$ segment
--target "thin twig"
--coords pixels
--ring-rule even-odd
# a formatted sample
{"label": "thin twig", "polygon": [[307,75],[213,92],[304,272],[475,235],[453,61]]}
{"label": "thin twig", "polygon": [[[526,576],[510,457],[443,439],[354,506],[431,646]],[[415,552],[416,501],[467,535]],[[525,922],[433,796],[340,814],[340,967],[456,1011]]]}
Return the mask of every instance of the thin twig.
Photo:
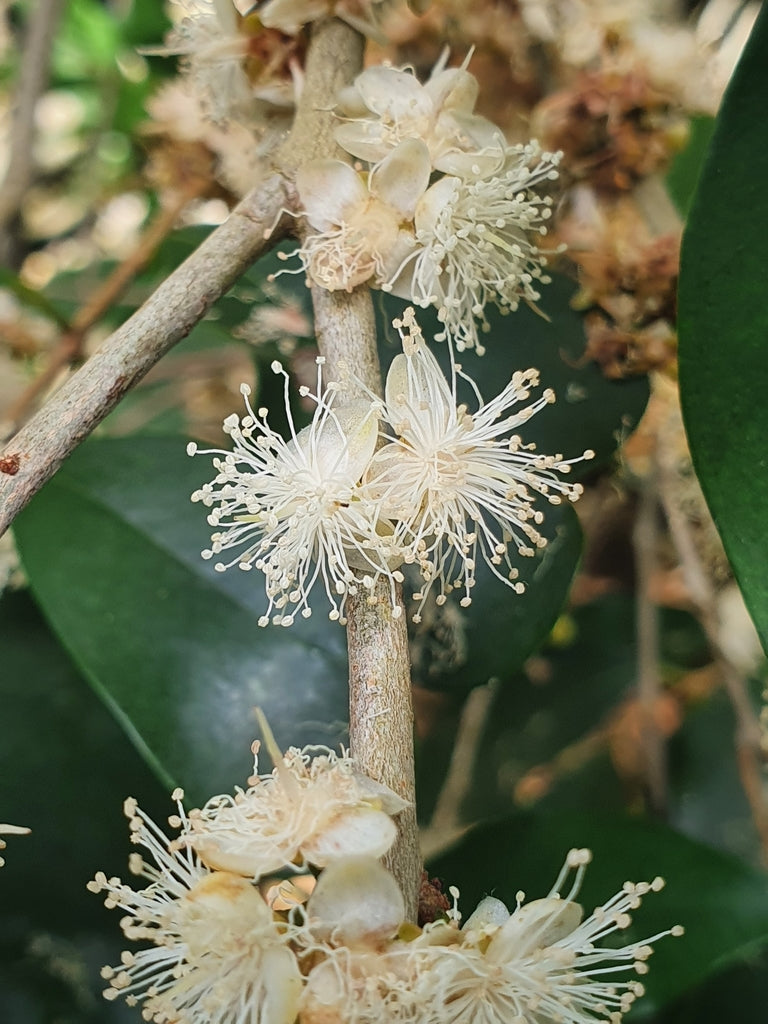
{"label": "thin twig", "polygon": [[637,663],[637,688],[642,721],[642,742],[647,788],[647,796],[651,809],[658,815],[664,814],[667,803],[666,759],[663,740],[655,720],[655,709],[660,696],[658,611],[650,596],[650,586],[656,557],[657,541],[656,515],[657,509],[655,482],[652,478],[645,481],[642,489],[633,538],[637,576],[636,601]]}
{"label": "thin twig", "polygon": [[[350,749],[361,770],[392,788],[411,805],[398,816],[398,839],[385,860],[404,893],[407,916],[415,922],[422,868],[416,824],[412,701],[409,656],[405,615],[400,597],[400,618],[392,617],[388,586],[382,582],[371,592],[350,597],[346,605],[350,696]],[[333,106],[338,92],[362,68],[362,37],[340,21],[329,19],[316,24],[307,56],[304,87],[293,130],[280,155],[287,174],[311,158],[340,155],[333,138]],[[348,293],[312,288],[316,336],[325,359],[327,380],[340,380],[343,368],[350,369],[369,391],[380,395],[382,389],[372,302],[367,286]]]}
{"label": "thin twig", "polygon": [[0,190],[0,263],[8,263],[11,247],[8,226],[16,215],[23,197],[31,182],[33,170],[34,113],[37,102],[47,86],[49,75],[49,63],[52,44],[59,18],[64,5],[64,0],[39,0],[29,15],[25,40],[19,58],[19,80],[16,92],[13,124],[9,144],[10,160]]}
{"label": "thin twig", "polygon": [[87,333],[101,318],[135,277],[150,260],[161,243],[177,223],[179,215],[191,200],[200,194],[205,185],[203,181],[196,181],[174,197],[174,201],[160,210],[157,216],[142,235],[137,246],[94,291],[87,301],[74,315],[67,330],[62,333],[45,367],[18,398],[2,419],[10,427],[4,440],[9,440],[32,412],[38,400],[53,384],[63,369],[81,359],[83,342]]}
{"label": "thin twig", "polygon": [[453,843],[470,828],[473,822],[469,821],[462,822],[461,808],[472,787],[473,771],[491,707],[499,688],[495,682],[472,689],[461,711],[448,771],[439,794],[429,825],[421,834],[421,849],[425,858],[434,857]]}
{"label": "thin twig", "polygon": [[[286,202],[282,176],[273,172],[239,203],[225,223],[218,227],[158,289],[130,319],[109,337],[100,350],[60,388],[50,401],[5,447],[0,464],[0,534],[80,442],[86,438],[131,387],[177,342],[186,336],[267,245],[264,237]],[[284,219],[271,237],[279,237],[285,226]]]}

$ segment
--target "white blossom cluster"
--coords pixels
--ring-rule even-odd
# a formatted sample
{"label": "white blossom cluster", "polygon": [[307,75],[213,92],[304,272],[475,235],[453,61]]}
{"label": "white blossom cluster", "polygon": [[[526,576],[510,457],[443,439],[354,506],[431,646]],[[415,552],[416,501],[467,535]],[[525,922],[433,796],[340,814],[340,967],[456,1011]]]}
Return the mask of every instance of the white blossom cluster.
{"label": "white blossom cluster", "polygon": [[[208,521],[215,529],[203,558],[216,558],[215,568],[259,569],[265,577],[268,606],[259,623],[291,625],[297,614],[311,616],[310,592],[321,580],[331,605],[330,618],[343,622],[346,597],[359,592],[371,594],[377,581],[388,581],[393,614],[400,614],[395,584],[404,582],[403,566],[412,565],[419,575],[416,621],[433,586],[440,605],[454,589],[462,592],[461,606],[469,606],[479,556],[497,577],[517,592],[523,592],[516,556],[531,557],[547,543],[540,530],[546,505],[578,498],[582,486],[564,480],[576,460],[537,452],[517,430],[555,398],[551,389],[531,398],[540,383],[535,369],[515,373],[498,396],[486,404],[454,358],[448,380],[425,343],[411,307],[394,324],[402,338],[403,352],[395,357],[386,379],[385,399],[347,399],[345,390],[353,381],[323,385],[319,358],[316,393],[304,386],[299,393],[316,404],[312,423],[297,433],[290,410],[288,374],[277,361],[272,369],[284,377],[285,408],[292,435],[287,441],[269,427],[266,409],[252,409],[245,386],[246,416],[231,415],[223,425],[235,444],[232,452],[213,450],[216,476],[191,496],[210,509]],[[457,385],[463,379],[474,393],[476,409],[458,401]],[[189,444],[188,453],[197,454],[197,445]],[[217,559],[232,551],[228,561]]]}
{"label": "white blossom cluster", "polygon": [[305,164],[298,172],[296,185],[307,227],[298,255],[310,281],[325,288],[350,290],[365,282],[425,307],[435,306],[446,336],[459,352],[467,347],[483,353],[478,328],[487,329],[484,308],[494,302],[504,313],[540,299],[539,286],[546,281],[545,256],[535,241],[546,233],[552,198],[536,189],[557,178],[560,154],[543,152],[536,141],[510,147],[499,128],[474,112],[479,83],[465,68],[446,68],[441,60],[424,86],[409,70],[383,66],[365,69],[339,97],[336,142],[358,161],[354,168],[340,160],[318,159]]}
{"label": "white blossom cluster", "polygon": [[643,990],[633,974],[644,974],[653,940],[682,931],[677,927],[639,942],[608,948],[602,940],[626,928],[645,894],[660,890],[663,881],[629,884],[586,918],[575,901],[590,854],[573,849],[548,896],[526,904],[521,892],[512,912],[496,898],[486,897],[462,927],[456,904],[443,918],[421,927],[406,921],[403,897],[393,876],[378,861],[395,839],[393,816],[407,805],[393,791],[357,772],[351,759],[322,748],[291,749],[282,756],[266,730],[275,771],[250,778],[247,789],[211,799],[202,810],[185,813],[177,790],[178,814],[169,819],[177,834],[172,840],[130,798],[125,805],[133,842],[148,852],[131,854],[130,870],[149,884],[139,891],[99,871],[88,887],[124,915],[121,924],[127,939],[144,943],[144,949],[123,952],[119,966],[103,968],[107,998],[141,1006],[143,1019],[163,1024],[457,1024],[475,1020],[484,1024],[617,1022]]}

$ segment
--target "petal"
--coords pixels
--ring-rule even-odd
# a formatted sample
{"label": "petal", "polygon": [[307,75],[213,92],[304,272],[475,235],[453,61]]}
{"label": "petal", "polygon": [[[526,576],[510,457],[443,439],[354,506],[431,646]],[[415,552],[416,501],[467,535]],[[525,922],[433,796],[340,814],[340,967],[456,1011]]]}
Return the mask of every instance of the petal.
{"label": "petal", "polygon": [[432,101],[425,89],[411,73],[392,68],[377,66],[363,71],[357,78],[355,83],[364,103],[372,112],[381,117],[396,121],[406,118],[430,117],[433,110]]}
{"label": "petal", "polygon": [[360,772],[355,772],[354,777],[365,799],[374,802],[389,815],[396,815],[411,805],[409,801],[403,799],[389,787]]}
{"label": "petal", "polygon": [[414,220],[417,233],[422,230],[430,234],[434,231],[434,227],[446,207],[453,204],[455,191],[461,183],[459,178],[455,176],[446,176],[435,183],[420,197],[415,210]]}
{"label": "petal", "polygon": [[576,929],[582,920],[583,912],[581,906],[573,902],[554,897],[548,897],[523,905],[517,909],[491,940],[486,954],[489,959],[499,962],[530,956],[537,950],[551,946],[563,939]]}
{"label": "petal", "polygon": [[395,879],[377,860],[367,857],[351,857],[337,861],[322,872],[307,907],[311,927],[320,938],[332,939],[336,944],[352,946],[364,944],[374,946],[396,934],[405,917],[403,896]]}
{"label": "petal", "polygon": [[267,1021],[271,1024],[293,1024],[297,1016],[303,989],[303,980],[295,957],[291,949],[272,946],[264,951],[260,966],[261,982],[264,992],[259,1020]]}
{"label": "petal", "polygon": [[301,844],[301,851],[310,863],[322,867],[336,860],[353,856],[364,856],[376,858],[382,856],[390,849],[397,835],[397,829],[390,816],[383,811],[363,806],[342,811],[333,818],[331,822]]}
{"label": "petal", "polygon": [[334,475],[343,478],[351,487],[361,478],[374,452],[378,436],[378,419],[370,402],[364,399],[360,399],[334,410],[323,418],[322,409],[318,410],[314,422],[297,434],[297,442],[309,460],[326,476]]}
{"label": "petal", "polygon": [[432,75],[424,87],[433,102],[435,109],[448,109],[471,112],[474,108],[479,92],[479,84],[474,75],[462,68],[453,68],[444,70]]}
{"label": "petal", "polygon": [[383,125],[380,120],[363,119],[339,125],[335,130],[334,135],[337,143],[346,151],[356,158],[375,163],[383,159],[392,149],[392,143],[387,140],[387,134]]}
{"label": "petal", "polygon": [[306,23],[317,19],[329,13],[331,5],[330,0],[270,0],[259,12],[259,19],[264,27],[276,29],[291,35],[297,34]]}
{"label": "petal", "polygon": [[502,926],[510,917],[510,913],[503,901],[491,896],[486,896],[478,905],[476,909],[463,925],[462,931],[467,932],[473,930],[477,930],[491,926]]}
{"label": "petal", "polygon": [[349,214],[350,209],[366,201],[368,193],[356,170],[340,160],[321,159],[312,161],[299,169],[296,176],[296,186],[309,223],[320,232],[327,231],[341,223]]}
{"label": "petal", "polygon": [[399,144],[370,175],[370,191],[398,211],[405,220],[412,220],[417,203],[427,190],[431,169],[431,161],[426,144],[419,139],[406,139]]}

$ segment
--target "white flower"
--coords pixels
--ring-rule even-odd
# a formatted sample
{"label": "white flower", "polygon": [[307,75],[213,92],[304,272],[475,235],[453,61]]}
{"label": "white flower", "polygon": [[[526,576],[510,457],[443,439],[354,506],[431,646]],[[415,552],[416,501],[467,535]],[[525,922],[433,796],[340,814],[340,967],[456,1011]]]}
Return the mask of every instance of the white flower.
{"label": "white flower", "polygon": [[252,112],[254,94],[242,65],[248,53],[248,37],[239,31],[239,16],[231,0],[184,0],[181,5],[187,13],[167,36],[167,46],[143,49],[144,54],[182,55],[185,75],[215,121],[224,122],[232,117],[248,121]]}
{"label": "white flower", "polygon": [[380,35],[377,20],[377,8],[384,6],[387,0],[269,0],[259,11],[259,18],[265,27],[273,28],[292,35],[298,33],[306,24],[328,16],[334,16],[342,20],[363,34],[376,37]]}
{"label": "white flower", "polygon": [[[91,892],[106,892],[105,905],[125,912],[121,925],[127,938],[155,944],[135,952],[123,952],[120,966],[101,971],[110,984],[104,995],[111,1000],[123,995],[130,1006],[143,1000],[143,1019],[161,1024],[263,1024],[294,1024],[303,984],[296,957],[288,944],[301,928],[274,917],[257,888],[239,875],[209,871],[187,847],[169,839],[130,798],[124,807],[131,824],[132,841],[148,850],[155,864],[146,862],[139,853],[130,856],[131,872],[150,881],[145,889],[137,891],[100,871],[88,886]],[[171,823],[189,827],[180,803],[178,818]],[[177,790],[174,796],[180,802],[182,794]]]}
{"label": "white flower", "polygon": [[[539,497],[552,504],[579,497],[581,485],[565,483],[558,474],[567,474],[574,460],[565,460],[562,455],[539,455],[513,431],[555,399],[551,389],[518,411],[511,410],[531,397],[531,389],[539,385],[537,370],[518,371],[495,399],[484,405],[473,383],[454,362],[450,385],[426,344],[416,322],[413,309],[408,308],[402,321],[393,321],[402,338],[404,353],[394,359],[387,377],[385,415],[395,434],[373,457],[364,485],[386,515],[398,521],[398,540],[405,552],[405,562],[417,563],[425,583],[414,597],[421,602],[413,621],[418,622],[427,593],[436,580],[439,586],[438,605],[455,586],[464,588],[463,606],[470,604],[478,550],[495,575],[519,593],[524,589],[509,555],[510,544],[521,556],[531,556],[547,542],[537,529],[545,517],[536,504]],[[473,414],[457,401],[457,377],[462,377],[474,388],[479,407]],[[506,575],[499,569],[505,563]]]}
{"label": "white flower", "polygon": [[[296,433],[288,399],[288,376],[279,363],[272,363],[272,371],[285,377],[285,407],[292,437],[287,442],[268,426],[265,408],[254,412],[248,401],[249,387],[241,386],[248,414],[241,419],[233,413],[223,425],[234,441],[234,451],[202,452],[222,456],[213,460],[218,475],[191,496],[212,510],[207,521],[217,529],[202,557],[209,558],[231,548],[240,550],[229,562],[216,562],[218,572],[237,564],[242,570],[259,569],[265,576],[268,607],[258,624],[291,625],[298,610],[304,618],[310,616],[309,595],[316,582],[321,579],[331,605],[330,618],[342,621],[347,596],[362,587],[369,591],[382,575],[390,581],[393,614],[398,615],[394,583],[403,577],[388,565],[401,561],[392,544],[392,527],[379,516],[378,509],[365,499],[357,484],[371,459],[377,440],[379,408],[368,401],[355,401],[336,409],[336,398],[340,388],[332,383],[322,392],[322,359],[318,359],[317,395],[304,386],[299,392],[317,404],[311,425]],[[188,454],[196,454],[197,446],[191,443]]]}
{"label": "white flower", "polygon": [[[0,835],[24,835],[30,833],[30,829],[25,827],[18,826],[0,823]],[[4,840],[0,839],[0,850],[5,849],[7,844]],[[5,863],[4,859],[0,855],[0,867],[2,867]]]}
{"label": "white flower", "polygon": [[[524,1024],[591,1024],[598,1021],[617,1022],[644,990],[636,979],[623,977],[624,972],[646,973],[652,943],[662,936],[683,934],[678,926],[643,940],[619,947],[603,946],[603,939],[628,927],[631,912],[639,907],[643,897],[664,887],[660,877],[649,883],[630,883],[583,921],[582,908],[574,902],[591,855],[588,850],[572,850],[548,897],[523,905],[521,892],[516,909],[510,916],[499,900],[484,901],[459,934],[445,922],[430,926],[412,943],[410,968],[419,1024]],[[565,896],[562,890],[570,871],[575,871],[574,881]]]}
{"label": "white flower", "polygon": [[413,231],[404,229],[403,224],[412,223],[417,203],[427,189],[430,173],[429,155],[423,142],[409,138],[397,146],[368,176],[367,185],[352,167],[338,160],[314,160],[303,166],[297,173],[296,185],[309,226],[315,231],[308,234],[298,252],[305,270],[315,283],[330,290],[350,290],[369,279],[388,280],[414,247]]}
{"label": "white flower", "polygon": [[322,867],[346,856],[382,857],[396,838],[396,827],[391,817],[408,805],[390,789],[357,772],[351,759],[321,747],[289,750],[281,754],[264,719],[259,712],[260,725],[275,765],[273,773],[253,777],[247,790],[211,798],[201,810],[189,813],[190,828],[184,837],[208,866],[256,879],[294,864]]}
{"label": "white flower", "polygon": [[381,287],[424,307],[434,304],[447,335],[459,351],[474,347],[480,355],[484,350],[479,340],[476,319],[487,330],[484,308],[493,301],[503,312],[516,311],[521,300],[532,303],[541,298],[537,286],[550,280],[544,273],[545,257],[529,236],[546,234],[546,224],[551,212],[551,198],[538,196],[534,189],[539,183],[556,179],[560,154],[543,153],[535,141],[527,145],[510,148],[504,168],[491,176],[467,181],[451,174],[434,183],[418,202],[415,214],[416,249]]}
{"label": "white flower", "polygon": [[446,51],[423,86],[410,71],[384,66],[377,66],[364,70],[350,87],[342,92],[339,99],[339,112],[349,120],[336,129],[335,136],[338,143],[353,156],[374,163],[381,161],[396,145],[408,138],[423,140],[428,148],[433,168],[447,173],[470,176],[488,172],[498,166],[508,147],[503,132],[491,122],[473,112],[479,89],[478,81],[465,68],[445,68]]}

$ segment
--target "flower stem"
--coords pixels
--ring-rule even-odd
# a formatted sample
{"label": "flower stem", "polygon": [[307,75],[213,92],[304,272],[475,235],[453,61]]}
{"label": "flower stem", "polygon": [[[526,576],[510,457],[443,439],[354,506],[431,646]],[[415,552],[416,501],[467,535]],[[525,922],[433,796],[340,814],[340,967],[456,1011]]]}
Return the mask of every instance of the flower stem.
{"label": "flower stem", "polygon": [[[388,584],[382,583],[371,592],[350,597],[346,606],[350,696],[350,750],[361,771],[389,786],[412,805],[398,816],[399,836],[386,861],[402,888],[408,917],[416,921],[421,868],[415,808],[413,721],[409,655],[404,611],[397,620],[393,618]],[[339,89],[350,82],[362,67],[362,37],[339,20],[329,19],[315,25],[307,58],[305,83],[293,130],[280,155],[286,173],[314,157],[343,157],[333,139],[334,118],[331,112]],[[376,343],[376,333],[370,289],[363,286],[351,292],[331,292],[315,286],[312,291],[316,336],[320,350],[326,359],[326,381],[340,380],[344,367],[376,395],[383,393]]]}

